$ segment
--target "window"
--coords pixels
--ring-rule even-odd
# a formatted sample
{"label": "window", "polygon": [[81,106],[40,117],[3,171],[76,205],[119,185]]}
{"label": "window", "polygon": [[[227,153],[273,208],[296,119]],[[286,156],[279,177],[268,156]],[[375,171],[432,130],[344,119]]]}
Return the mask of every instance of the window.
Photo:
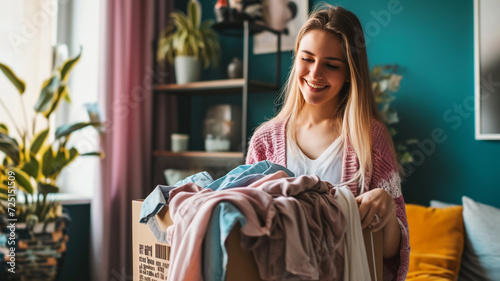
{"label": "window", "polygon": [[[99,23],[100,4],[98,0],[0,0],[0,57],[0,61],[10,66],[27,85],[23,98],[28,116],[24,117],[17,91],[4,75],[0,75],[0,94],[7,108],[14,117],[11,121],[4,108],[0,107],[0,122],[4,123],[14,132],[14,122],[20,127],[32,126],[33,120],[32,108],[37,100],[43,81],[50,77],[53,66],[53,47],[56,43],[67,45],[69,56],[75,56],[83,48],[82,58],[72,72],[69,82],[72,104],[62,103],[50,121],[53,130],[63,124],[72,124],[78,122],[85,122],[89,120],[84,104],[97,102],[98,93]],[[98,157],[79,157],[62,171],[57,183],[62,192],[82,195],[88,197],[92,196],[94,186],[98,180]],[[72,134],[69,144],[76,147],[81,153],[99,151],[99,136],[95,129],[87,128]],[[38,131],[45,127],[44,118],[40,117],[36,123]]]}
{"label": "window", "polygon": [[[54,28],[55,20],[54,13],[55,5],[51,5],[52,1],[42,1],[30,0],[20,1],[0,0],[0,44],[0,61],[12,68],[18,76],[26,82],[26,88],[23,98],[27,116],[24,116],[18,92],[4,75],[0,75],[0,85],[2,100],[7,108],[0,108],[0,122],[5,123],[13,133],[15,125],[21,128],[31,127],[33,122],[33,114],[29,109],[33,107],[39,95],[41,86],[44,80],[50,77],[52,61],[52,45],[55,40]],[[43,128],[43,122],[37,122],[37,128]],[[12,120],[7,116],[6,110],[13,116]]]}
{"label": "window", "polygon": [[[79,122],[85,122],[89,120],[85,105],[89,103],[96,103],[98,99],[98,75],[99,41],[100,36],[99,19],[100,4],[98,0],[75,0],[71,1],[60,1],[58,9],[57,24],[57,43],[67,45],[69,56],[76,56],[82,47],[82,56],[78,64],[73,70],[69,83],[71,94],[72,104],[63,103],[56,114],[56,121],[57,127],[63,124],[71,124]],[[59,186],[66,192],[91,197],[99,175],[98,169],[100,161],[98,157],[79,157],[61,173]],[[72,134],[69,144],[75,146],[81,153],[100,151],[98,132],[93,128],[86,128]]]}

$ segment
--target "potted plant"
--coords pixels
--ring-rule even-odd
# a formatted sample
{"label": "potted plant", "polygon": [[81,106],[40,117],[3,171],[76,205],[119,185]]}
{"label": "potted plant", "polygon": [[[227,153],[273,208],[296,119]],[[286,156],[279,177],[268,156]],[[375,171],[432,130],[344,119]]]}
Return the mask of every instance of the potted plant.
{"label": "potted plant", "polygon": [[187,7],[187,14],[180,11],[175,11],[170,14],[169,24],[163,29],[158,43],[157,56],[157,60],[162,65],[166,58],[171,64],[174,63],[176,79],[177,84],[184,84],[198,80],[201,66],[201,60],[203,60],[206,69],[212,63],[216,65],[220,56],[220,48],[216,33],[211,28],[213,20],[206,20],[201,24],[201,7],[199,2],[195,0],[189,0]]}
{"label": "potted plant", "polygon": [[[60,189],[56,181],[62,170],[79,156],[102,155],[97,152],[80,154],[76,147],[68,147],[68,141],[72,133],[88,126],[98,127],[102,124],[97,122],[85,122],[61,126],[54,131],[50,127],[49,119],[63,99],[70,101],[70,97],[67,82],[71,71],[81,57],[81,52],[75,57],[69,59],[53,71],[51,77],[43,83],[40,94],[34,108],[34,117],[30,125],[26,121],[23,127],[19,125],[0,96],[0,104],[11,119],[14,131],[0,120],[0,150],[4,155],[0,165],[0,268],[4,268],[0,275],[1,280],[12,280],[23,276],[25,280],[55,280],[60,268],[60,262],[65,253],[67,237],[65,227],[68,217],[63,214],[60,203],[50,198],[49,194],[58,193]],[[7,66],[0,62],[0,69],[18,90],[24,115],[23,119],[27,120],[23,97],[25,83]],[[37,118],[46,120],[43,130],[37,131],[35,125]],[[53,132],[53,138],[48,137]]]}

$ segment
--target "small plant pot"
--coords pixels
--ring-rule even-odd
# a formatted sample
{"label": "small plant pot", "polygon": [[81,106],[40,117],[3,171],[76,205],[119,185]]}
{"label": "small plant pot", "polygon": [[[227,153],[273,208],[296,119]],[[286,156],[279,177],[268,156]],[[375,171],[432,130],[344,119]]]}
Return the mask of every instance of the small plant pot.
{"label": "small plant pot", "polygon": [[176,83],[180,85],[180,84],[184,84],[192,82],[198,81],[200,76],[201,61],[195,57],[185,56],[177,56],[174,60],[175,71],[176,79]]}

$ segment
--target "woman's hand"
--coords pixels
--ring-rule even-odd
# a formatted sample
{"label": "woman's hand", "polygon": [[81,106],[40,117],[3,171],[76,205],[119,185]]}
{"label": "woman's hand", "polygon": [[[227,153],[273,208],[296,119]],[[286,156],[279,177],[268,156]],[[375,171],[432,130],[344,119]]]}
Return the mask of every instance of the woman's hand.
{"label": "woman's hand", "polygon": [[380,188],[376,188],[361,195],[356,198],[359,208],[360,216],[363,228],[367,227],[374,232],[384,229],[383,236],[383,258],[390,258],[396,255],[399,251],[400,247],[401,233],[396,214],[396,205],[393,198],[384,190]]}
{"label": "woman's hand", "polygon": [[362,222],[362,228],[369,227],[374,233],[384,228],[389,221],[396,215],[396,205],[393,198],[384,190],[380,188],[377,188],[366,192],[356,198],[359,209],[361,222]]}

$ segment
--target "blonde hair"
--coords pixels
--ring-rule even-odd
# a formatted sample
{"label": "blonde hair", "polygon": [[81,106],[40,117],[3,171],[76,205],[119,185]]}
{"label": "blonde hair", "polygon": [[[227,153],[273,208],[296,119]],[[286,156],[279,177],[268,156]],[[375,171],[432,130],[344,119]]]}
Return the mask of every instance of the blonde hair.
{"label": "blonde hair", "polygon": [[[345,84],[339,95],[339,105],[332,119],[337,121],[339,127],[341,123],[341,134],[352,146],[358,158],[360,165],[359,169],[354,178],[347,182],[357,181],[361,193],[365,188],[365,178],[372,168],[372,157],[371,122],[372,118],[381,120],[375,100],[372,93],[365,43],[362,27],[357,17],[351,12],[341,7],[325,4],[314,8],[307,21],[302,27],[297,36],[294,53],[297,54],[300,43],[305,34],[313,30],[320,30],[325,31],[339,38],[341,42],[341,48],[348,63],[350,82]],[[275,118],[289,117],[289,125],[295,123],[305,103],[296,78],[296,65],[295,58],[292,68],[280,96],[284,96],[284,103],[282,108]],[[295,141],[295,126],[287,126],[287,137]]]}

